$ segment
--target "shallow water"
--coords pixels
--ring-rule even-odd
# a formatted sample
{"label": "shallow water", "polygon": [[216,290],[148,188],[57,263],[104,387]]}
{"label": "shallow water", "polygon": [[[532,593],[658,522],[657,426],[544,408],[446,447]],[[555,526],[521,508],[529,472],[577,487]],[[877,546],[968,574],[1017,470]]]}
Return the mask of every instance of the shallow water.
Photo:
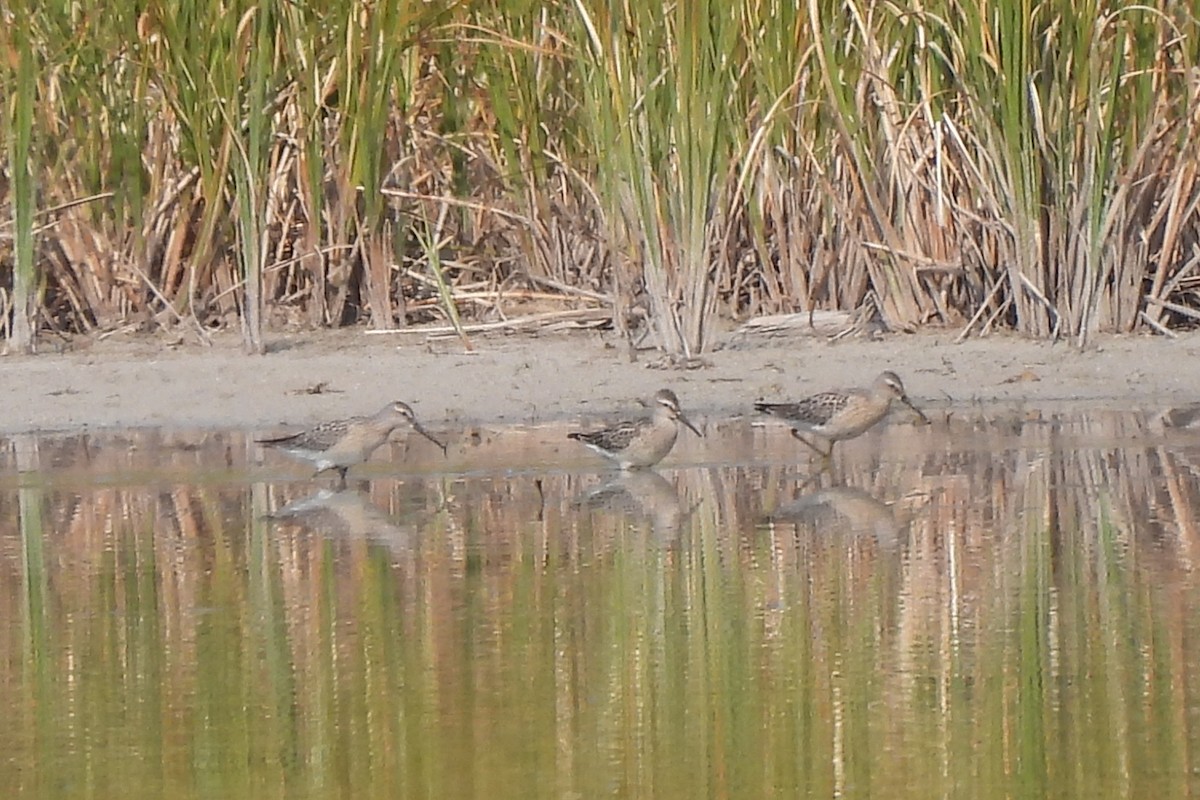
{"label": "shallow water", "polygon": [[5,797],[597,797],[934,796],[1023,797],[1186,796],[1200,790],[1200,596],[1193,558],[1200,558],[1200,438],[1160,429],[1142,412],[948,417],[920,429],[899,422],[842,446],[825,472],[779,427],[734,420],[708,424],[705,440],[687,436],[659,471],[621,477],[553,428],[457,432],[448,458],[417,440],[384,448],[343,492],[232,432],[13,438],[0,451],[0,777]]}

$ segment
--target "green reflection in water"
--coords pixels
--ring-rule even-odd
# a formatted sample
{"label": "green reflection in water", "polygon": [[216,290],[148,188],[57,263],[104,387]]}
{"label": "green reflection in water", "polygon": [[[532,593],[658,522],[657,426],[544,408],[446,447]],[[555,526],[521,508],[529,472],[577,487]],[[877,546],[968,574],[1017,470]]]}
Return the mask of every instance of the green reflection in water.
{"label": "green reflection in water", "polygon": [[211,433],[189,448],[166,439],[137,450],[91,442],[84,470],[68,443],[21,441],[9,448],[0,481],[0,702],[8,712],[0,733],[0,784],[11,797],[641,797],[888,796],[911,797],[1183,796],[1195,791],[1200,710],[1196,558],[1197,447],[1168,434],[1147,434],[1138,415],[1095,414],[1006,424],[945,422],[931,430],[890,429],[846,446],[828,473],[815,475],[783,435],[742,425],[710,431],[709,451],[754,455],[724,466],[686,466],[638,475],[591,474],[553,464],[545,471],[385,475],[337,493],[307,482],[263,483],[239,438]]}

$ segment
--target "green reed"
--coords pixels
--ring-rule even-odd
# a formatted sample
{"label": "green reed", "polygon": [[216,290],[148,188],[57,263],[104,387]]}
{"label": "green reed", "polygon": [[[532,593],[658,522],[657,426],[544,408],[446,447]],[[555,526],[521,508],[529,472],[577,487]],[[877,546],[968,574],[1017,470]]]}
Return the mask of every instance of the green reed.
{"label": "green reed", "polygon": [[[9,91],[4,116],[5,124],[0,129],[8,143],[6,153],[11,190],[11,217],[15,244],[12,263],[11,321],[5,326],[11,346],[19,352],[32,352],[34,345],[33,331],[38,293],[38,273],[35,257],[34,215],[37,199],[38,162],[33,151],[35,97],[37,93],[34,33],[28,14],[20,13],[10,22],[6,21],[10,34],[3,43],[5,54],[16,63],[15,74],[7,85]],[[0,8],[0,17],[13,12]]]}
{"label": "green reed", "polygon": [[[273,46],[277,23],[274,3],[260,3],[248,12],[237,32],[238,51],[246,54],[221,88],[224,101],[221,107],[228,135],[236,150],[231,166],[235,191],[233,214],[238,232],[238,251],[244,289],[241,316],[245,346],[248,352],[262,354],[265,350],[262,334],[263,276],[267,230],[274,218],[270,177],[267,162],[273,135],[266,125],[270,103],[268,95],[273,74],[274,58]],[[242,113],[230,114],[230,108],[242,109]]]}
{"label": "green reed", "polygon": [[[147,311],[164,325],[244,323],[249,347],[260,349],[263,321],[292,306],[311,324],[391,326],[410,313],[392,264],[427,257],[398,214],[418,219],[449,202],[447,284],[547,279],[611,296],[617,326],[636,328],[644,316],[663,351],[687,359],[713,343],[712,318],[824,308],[871,308],[894,330],[935,320],[974,331],[1003,325],[1029,335],[1086,338],[1097,331],[1160,330],[1195,319],[1195,207],[1200,191],[1189,166],[1200,148],[1192,87],[1200,22],[1179,4],[1126,7],[1099,1],[997,4],[943,0],[912,9],[844,0],[660,6],[584,1],[549,7],[509,1],[431,7],[405,0],[322,9],[291,4],[133,4],[123,1],[99,14],[41,3],[4,26],[0,67],[10,193],[3,195],[15,247],[0,251],[0,276],[31,304],[8,328],[15,344],[25,322],[66,331],[109,329]],[[45,220],[44,241],[35,247],[32,226]]]}
{"label": "green reed", "polygon": [[[629,3],[617,5],[577,2],[584,103],[590,124],[597,135],[596,170],[611,225],[620,225],[611,234],[619,237],[618,259],[640,264],[652,312],[651,321],[661,347],[671,354],[686,357],[702,352],[708,336],[707,325],[715,304],[710,275],[720,219],[718,203],[731,162],[731,100],[737,96],[736,22],[724,5],[704,2],[664,6]],[[638,270],[619,264],[617,272],[637,274]]]}

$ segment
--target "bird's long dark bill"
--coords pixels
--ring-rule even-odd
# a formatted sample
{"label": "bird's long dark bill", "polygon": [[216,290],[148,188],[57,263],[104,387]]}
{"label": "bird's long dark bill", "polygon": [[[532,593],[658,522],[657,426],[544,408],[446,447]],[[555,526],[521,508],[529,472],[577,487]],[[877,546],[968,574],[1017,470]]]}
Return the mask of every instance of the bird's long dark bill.
{"label": "bird's long dark bill", "polygon": [[417,432],[440,448],[445,456],[447,453],[447,446],[435,438],[420,425],[413,421],[413,427]]}
{"label": "bird's long dark bill", "polygon": [[300,437],[300,432],[267,438],[254,439],[255,443],[266,445],[279,445],[294,441]]}
{"label": "bird's long dark bill", "polygon": [[923,424],[930,424],[930,419],[906,397],[900,399],[908,407],[919,417]]}
{"label": "bird's long dark bill", "polygon": [[683,423],[693,432],[699,437],[703,437],[703,435],[693,424],[687,417],[680,413],[678,416],[679,421]]}

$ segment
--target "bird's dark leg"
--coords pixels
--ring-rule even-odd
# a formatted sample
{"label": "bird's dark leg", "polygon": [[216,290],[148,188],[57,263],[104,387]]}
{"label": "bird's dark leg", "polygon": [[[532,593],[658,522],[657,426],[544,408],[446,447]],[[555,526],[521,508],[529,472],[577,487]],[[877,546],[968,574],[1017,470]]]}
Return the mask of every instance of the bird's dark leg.
{"label": "bird's dark leg", "polygon": [[798,499],[818,481],[827,469],[828,464],[824,463],[821,469],[810,474],[800,485],[795,491],[793,499]]}
{"label": "bird's dark leg", "polygon": [[790,433],[794,438],[802,442],[819,455],[827,460],[831,455],[833,445],[831,441],[828,452],[823,450],[807,438],[798,430],[793,428]]}
{"label": "bird's dark leg", "polygon": [[337,486],[337,490],[340,491],[345,489],[347,485],[347,478],[348,466],[344,466],[334,468],[337,470],[339,478]]}

